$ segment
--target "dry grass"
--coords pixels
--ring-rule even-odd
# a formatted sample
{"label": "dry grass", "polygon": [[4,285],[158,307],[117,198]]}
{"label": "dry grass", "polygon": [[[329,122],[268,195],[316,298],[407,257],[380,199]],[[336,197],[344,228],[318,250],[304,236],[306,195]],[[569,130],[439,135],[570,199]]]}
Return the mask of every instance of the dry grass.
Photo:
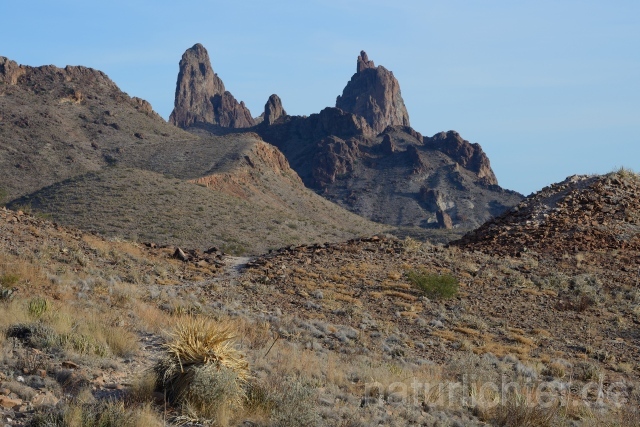
{"label": "dry grass", "polygon": [[210,420],[218,425],[228,425],[234,412],[243,406],[246,397],[244,387],[250,375],[248,364],[243,355],[236,347],[235,341],[236,333],[230,323],[217,322],[201,317],[186,316],[178,319],[171,335],[171,339],[166,345],[166,355],[154,367],[157,386],[166,393],[168,401],[179,406],[184,421],[195,420]]}

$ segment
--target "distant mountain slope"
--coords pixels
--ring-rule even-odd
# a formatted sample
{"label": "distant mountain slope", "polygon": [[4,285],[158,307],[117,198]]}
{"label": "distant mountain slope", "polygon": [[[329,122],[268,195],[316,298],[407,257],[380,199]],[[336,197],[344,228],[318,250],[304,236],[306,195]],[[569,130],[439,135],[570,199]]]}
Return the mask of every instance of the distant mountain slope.
{"label": "distant mountain slope", "polygon": [[[376,136],[362,117],[334,108],[327,108],[318,114],[307,117],[284,117],[271,126],[259,125],[255,130],[267,141],[279,148],[287,157],[306,185],[330,200],[358,214],[375,221],[402,227],[443,228],[450,226],[463,229],[472,229],[516,204],[522,199],[522,195],[499,187],[488,158],[478,144],[471,144],[454,131],[439,133],[430,138],[404,126],[389,127]],[[438,219],[438,215],[450,218],[450,224]]]}
{"label": "distant mountain slope", "polygon": [[[500,188],[487,156],[478,144],[471,144],[454,131],[438,133],[429,139],[409,127],[409,116],[400,92],[399,82],[389,70],[372,62],[363,50],[358,57],[356,71],[336,101],[336,108],[330,107],[309,116],[288,116],[278,95],[272,95],[266,103],[264,112],[251,130],[257,133],[266,141],[280,149],[306,186],[339,205],[369,219],[405,229],[411,235],[418,229],[455,228],[459,231],[472,229],[518,203],[523,198],[520,194]],[[203,129],[220,134],[240,132],[229,123],[223,123],[204,111],[201,99],[212,99],[209,88],[216,85],[205,50],[198,48],[199,56],[192,53],[193,47],[184,54],[194,63],[188,66],[195,71],[191,73],[179,72],[177,88],[191,87],[190,96],[198,102],[184,103],[184,90],[176,92],[176,110],[181,116],[198,117],[192,121],[174,122],[192,131]],[[193,85],[203,74],[209,76],[202,85]],[[181,71],[187,64],[183,56]],[[234,115],[233,108],[224,113]],[[196,62],[204,64],[201,68]]]}
{"label": "distant mountain slope", "polygon": [[257,253],[280,246],[321,241],[332,241],[377,233],[387,228],[355,215],[322,198],[306,188],[280,152],[260,139],[256,133],[241,133],[219,136],[197,129],[189,133],[167,123],[154,112],[146,101],[128,97],[102,72],[82,67],[25,67],[3,58],[0,63],[0,104],[2,108],[0,129],[0,188],[12,202],[9,206],[29,208],[50,215],[61,223],[104,234],[200,248],[218,245],[238,252]]}
{"label": "distant mountain slope", "polygon": [[124,159],[134,160],[131,151],[134,147],[143,146],[145,151],[153,150],[156,145],[167,143],[175,144],[181,141],[195,139],[192,135],[168,124],[152,110],[151,105],[142,99],[130,97],[122,91],[102,72],[84,67],[72,67],[58,68],[53,66],[33,67],[20,65],[6,58],[0,57],[0,187],[12,198],[27,194],[40,188],[85,172],[95,171]]}

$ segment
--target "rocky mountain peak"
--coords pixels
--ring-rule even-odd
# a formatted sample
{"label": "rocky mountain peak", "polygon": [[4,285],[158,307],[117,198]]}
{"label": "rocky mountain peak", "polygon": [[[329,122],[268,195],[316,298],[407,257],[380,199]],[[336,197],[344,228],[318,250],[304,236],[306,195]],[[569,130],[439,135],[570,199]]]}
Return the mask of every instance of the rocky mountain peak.
{"label": "rocky mountain peak", "polygon": [[275,123],[279,119],[287,114],[282,105],[281,100],[277,94],[272,94],[265,105],[264,116],[264,121],[267,125],[271,125]]}
{"label": "rocky mountain peak", "polygon": [[337,97],[336,107],[348,112],[363,116],[376,133],[380,133],[388,126],[400,125],[405,126],[410,126],[408,113],[402,98],[399,84],[393,73],[382,66],[375,66],[374,62],[368,59],[367,53],[362,50],[357,60],[357,71],[344,89],[342,95]]}
{"label": "rocky mountain peak", "polygon": [[238,102],[231,93],[226,90],[222,81],[213,70],[208,53],[204,46],[198,43],[185,51],[179,64],[180,70],[177,78],[174,109],[169,120],[172,124],[184,128],[188,127],[198,122],[202,122],[232,128],[241,128],[250,127],[255,124],[250,112],[243,102]]}
{"label": "rocky mountain peak", "polygon": [[365,51],[361,51],[360,55],[358,56],[357,65],[357,73],[359,73],[366,69],[371,68],[375,68],[375,65],[373,61],[368,59],[368,57]]}

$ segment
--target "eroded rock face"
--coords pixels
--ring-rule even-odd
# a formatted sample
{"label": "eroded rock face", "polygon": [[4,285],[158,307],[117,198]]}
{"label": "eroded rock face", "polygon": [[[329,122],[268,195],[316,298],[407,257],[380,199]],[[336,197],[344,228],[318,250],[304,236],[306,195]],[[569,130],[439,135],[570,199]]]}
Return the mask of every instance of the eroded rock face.
{"label": "eroded rock face", "polygon": [[26,73],[25,67],[22,67],[15,62],[5,57],[0,57],[0,82],[7,83],[5,84],[13,85],[17,84],[18,78]]}
{"label": "eroded rock face", "polygon": [[230,92],[226,91],[224,84],[212,68],[207,50],[201,44],[197,44],[185,51],[180,62],[180,69],[177,81],[174,108],[169,120],[173,124],[182,128],[186,128],[197,122],[203,122],[224,127],[237,128],[251,127],[255,124],[250,112],[243,102],[238,102]]}
{"label": "eroded rock face", "polygon": [[272,125],[279,119],[284,116],[288,116],[282,105],[281,100],[277,94],[272,94],[265,105],[264,116],[264,122],[268,125]]}
{"label": "eroded rock face", "polygon": [[440,132],[424,142],[430,147],[438,150],[446,154],[463,167],[476,173],[481,180],[487,185],[497,185],[498,181],[490,166],[490,162],[480,145],[476,143],[472,144],[462,138],[458,132],[452,131]]}
{"label": "eroded rock face", "polygon": [[342,95],[337,98],[336,107],[348,112],[363,116],[376,133],[380,133],[388,126],[402,125],[410,127],[409,116],[402,98],[399,84],[393,73],[382,66],[375,66],[373,61],[369,60],[366,53],[362,51],[357,61],[357,71],[344,89]]}
{"label": "eroded rock face", "polygon": [[312,169],[312,174],[315,186],[320,187],[334,183],[337,177],[348,173],[352,171],[355,162],[358,158],[360,154],[357,140],[353,137],[346,141],[334,136],[331,136],[322,140],[318,145],[318,149],[314,157]]}

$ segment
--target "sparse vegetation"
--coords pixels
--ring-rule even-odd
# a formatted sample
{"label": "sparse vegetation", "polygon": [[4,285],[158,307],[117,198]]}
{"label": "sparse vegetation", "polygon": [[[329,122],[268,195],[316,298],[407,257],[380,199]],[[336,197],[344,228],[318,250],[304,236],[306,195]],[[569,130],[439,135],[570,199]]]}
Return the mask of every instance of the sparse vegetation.
{"label": "sparse vegetation", "polygon": [[235,338],[231,325],[213,321],[200,317],[187,316],[178,320],[170,341],[166,346],[166,355],[154,368],[157,386],[166,394],[168,401],[181,408],[182,414],[186,419],[205,420],[212,420],[218,425],[226,425],[233,411],[241,408],[246,397],[244,389],[249,375],[248,364],[242,354],[236,349]]}
{"label": "sparse vegetation", "polygon": [[[631,265],[635,251],[582,251],[551,259],[531,251],[515,256],[495,256],[416,241],[380,237],[342,243],[286,248],[257,259],[245,270],[227,267],[206,268],[172,258],[173,248],[149,247],[119,239],[109,240],[56,227],[31,216],[22,216],[18,222],[0,221],[0,278],[4,289],[13,290],[12,297],[0,301],[0,388],[35,409],[24,416],[33,425],[168,425],[205,423],[234,426],[248,423],[268,427],[291,425],[336,426],[387,425],[548,425],[585,427],[606,426],[628,427],[637,424],[637,385],[640,372],[632,350],[638,298],[634,295],[637,272],[602,268],[601,263]],[[244,362],[234,367],[224,366],[201,344],[217,333]],[[544,407],[535,403],[537,387],[542,387],[561,404]],[[486,384],[514,387],[498,405],[491,405],[500,394]],[[458,291],[451,298],[442,297],[437,289],[449,283]],[[574,309],[582,297],[590,298],[590,305],[582,311]],[[431,280],[438,284],[427,293],[418,286]],[[189,323],[197,325],[170,332],[173,325]],[[56,404],[37,406],[45,397]],[[604,387],[603,400],[598,401],[600,383]],[[208,324],[220,327],[210,334]]]}
{"label": "sparse vegetation", "polygon": [[450,274],[436,274],[418,270],[412,270],[407,272],[407,279],[414,285],[423,291],[429,298],[442,299],[452,298],[458,293],[459,283],[457,279]]}

